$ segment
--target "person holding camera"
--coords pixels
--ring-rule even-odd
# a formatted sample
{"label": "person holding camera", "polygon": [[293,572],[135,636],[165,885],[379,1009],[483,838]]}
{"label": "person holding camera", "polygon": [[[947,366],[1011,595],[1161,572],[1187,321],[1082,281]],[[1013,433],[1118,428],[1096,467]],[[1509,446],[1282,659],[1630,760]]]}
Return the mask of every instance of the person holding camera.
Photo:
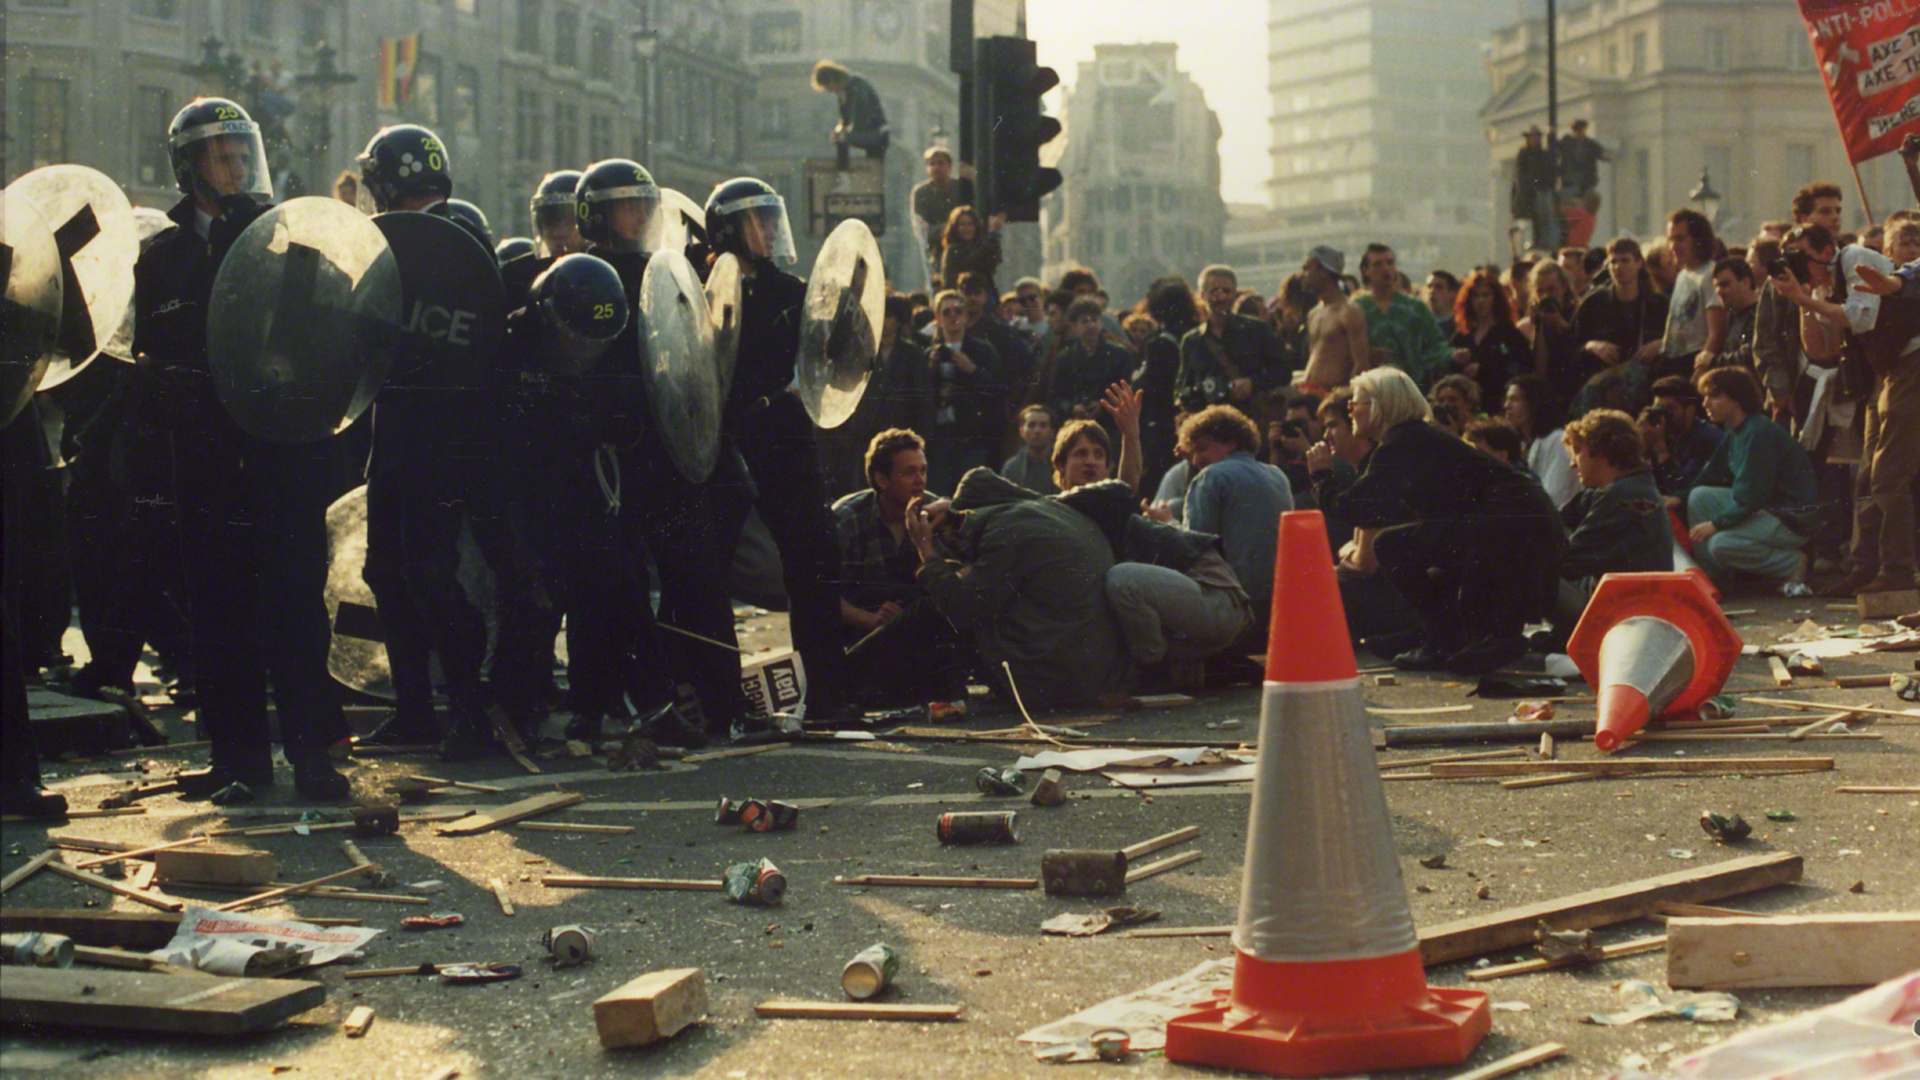
{"label": "person holding camera", "polygon": [[928,352],[928,366],[936,388],[937,402],[933,432],[935,475],[930,484],[940,490],[951,490],[965,472],[977,466],[988,465],[998,449],[1003,400],[1006,389],[999,356],[990,342],[967,331],[967,302],[957,290],[947,289],[936,295],[934,333]]}

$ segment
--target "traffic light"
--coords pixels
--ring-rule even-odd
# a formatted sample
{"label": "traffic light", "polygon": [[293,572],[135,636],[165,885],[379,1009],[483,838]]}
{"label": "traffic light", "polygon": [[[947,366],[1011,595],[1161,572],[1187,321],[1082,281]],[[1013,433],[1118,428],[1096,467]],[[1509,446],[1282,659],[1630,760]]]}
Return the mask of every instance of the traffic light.
{"label": "traffic light", "polygon": [[1061,132],[1060,122],[1043,114],[1041,97],[1060,83],[1056,71],[1037,65],[1035,43],[1022,38],[999,36],[976,39],[972,94],[976,197],[987,213],[1003,212],[1010,221],[1037,222],[1041,198],[1062,184],[1060,171],[1040,166],[1040,148]]}

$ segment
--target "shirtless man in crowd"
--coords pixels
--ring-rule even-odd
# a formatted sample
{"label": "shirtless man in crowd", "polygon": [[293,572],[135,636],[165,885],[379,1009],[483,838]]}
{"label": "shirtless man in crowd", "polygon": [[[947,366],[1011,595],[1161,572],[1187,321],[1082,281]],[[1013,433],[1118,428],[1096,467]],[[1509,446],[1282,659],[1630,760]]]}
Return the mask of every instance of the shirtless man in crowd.
{"label": "shirtless man in crowd", "polygon": [[1316,246],[1308,254],[1303,267],[1309,289],[1320,301],[1308,314],[1309,359],[1301,381],[1307,388],[1321,394],[1344,385],[1371,366],[1365,317],[1347,298],[1342,290],[1339,276],[1344,268],[1344,254],[1327,246]]}

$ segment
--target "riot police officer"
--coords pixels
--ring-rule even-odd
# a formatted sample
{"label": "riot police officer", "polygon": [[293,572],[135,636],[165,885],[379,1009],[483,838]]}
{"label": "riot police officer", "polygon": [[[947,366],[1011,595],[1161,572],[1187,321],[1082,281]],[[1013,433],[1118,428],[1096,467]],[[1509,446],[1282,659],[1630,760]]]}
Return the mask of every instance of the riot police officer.
{"label": "riot police officer", "polygon": [[784,199],[766,182],[745,176],[717,185],[704,206],[707,243],[715,256],[731,253],[740,260],[743,292],[738,357],[725,411],[724,430],[740,453],[751,477],[755,507],[780,550],[794,647],[801,655],[808,678],[808,710],[817,714],[838,704],[841,659],[837,580],[839,558],[811,420],[797,393],[796,370],[806,283],[781,267],[797,261]]}
{"label": "riot police officer", "polygon": [[546,174],[529,200],[530,217],[538,239],[533,244],[531,258],[524,253],[511,260],[502,260],[501,272],[510,311],[526,305],[528,291],[533,281],[547,270],[561,256],[582,251],[586,243],[579,233],[575,194],[581,174],[578,170],[563,170]]}
{"label": "riot police officer", "polygon": [[[676,637],[666,652],[676,658],[671,670],[685,673],[699,697],[709,731],[723,738],[731,734],[734,722],[747,719],[728,585],[732,549],[727,521],[746,513],[725,504],[739,498],[714,482],[696,486],[676,472],[649,412],[643,410],[615,445],[623,487],[623,512],[616,518],[618,531],[639,536],[654,560],[662,586],[658,621],[710,641]],[[660,249],[664,234],[657,187],[646,169],[629,160],[615,159],[592,164],[583,174],[576,191],[576,209],[589,252],[609,262],[620,275],[631,309],[639,312],[639,293],[650,254]],[[641,319],[635,316],[612,349],[619,363],[641,362]]]}
{"label": "riot police officer", "polygon": [[[467,453],[453,451],[448,441],[458,428],[470,428],[478,393],[455,394],[431,385],[411,335],[403,335],[394,371],[373,405],[373,445],[367,468],[367,552],[362,577],[374,594],[397,703],[393,714],[361,742],[389,746],[440,742],[442,736],[433,708],[430,653],[438,652],[454,721],[440,750],[449,761],[483,752],[492,740],[479,673],[486,643],[485,623],[457,579],[460,529],[479,515]],[[381,128],[359,157],[362,190],[370,196],[378,214],[418,210],[452,220],[492,251],[492,243],[478,224],[448,204],[454,188],[447,151],[434,132],[415,124]]]}
{"label": "riot police officer", "polygon": [[273,194],[259,130],[238,104],[206,97],[184,107],[169,127],[168,145],[176,182],[185,197],[168,212],[176,226],[155,239],[135,264],[135,362],[157,382],[148,407],[170,427],[194,659],[199,681],[199,724],[211,743],[212,768],[179,778],[183,797],[244,802],[273,781],[267,711],[268,675],[297,792],[306,798],[336,800],[349,793],[348,781],[332,767],[327,748],[348,734],[327,665],[330,631],[323,595],[328,557],[325,521],[334,443],[272,444],[247,435],[228,417],[214,393],[207,355],[207,317],[215,275],[236,238],[267,206]]}

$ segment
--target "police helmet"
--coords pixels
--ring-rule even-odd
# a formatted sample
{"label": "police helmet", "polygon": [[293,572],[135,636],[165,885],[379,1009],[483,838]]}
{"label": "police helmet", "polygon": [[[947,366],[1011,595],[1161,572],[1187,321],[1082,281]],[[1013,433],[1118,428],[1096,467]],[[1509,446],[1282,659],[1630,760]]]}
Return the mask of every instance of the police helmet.
{"label": "police helmet", "polygon": [[528,237],[507,237],[499,241],[495,248],[495,255],[498,264],[502,266],[514,259],[527,255],[535,254],[537,249],[534,241]]}
{"label": "police helmet", "polygon": [[790,265],[798,260],[784,199],[768,184],[755,178],[743,177],[727,181],[716,187],[705,204],[705,224],[708,245],[716,252],[733,254],[746,260],[769,260]]}
{"label": "police helmet", "polygon": [[491,249],[495,246],[489,222],[483,211],[476,205],[466,200],[450,198],[437,205],[445,216],[466,228],[482,242],[482,246]]}
{"label": "police helmet", "polygon": [[376,210],[383,212],[393,209],[402,199],[423,195],[451,196],[454,189],[449,158],[444,144],[435,133],[419,125],[403,124],[383,128],[375,134],[357,160],[360,168],[362,188],[372,196]]}
{"label": "police helmet", "polygon": [[[592,243],[620,251],[652,252],[660,250],[664,236],[663,221],[659,212],[660,192],[648,170],[631,160],[610,159],[592,165],[582,174],[576,188],[575,203],[581,234]],[[616,230],[612,212],[614,206],[628,200],[637,201],[645,211],[639,219],[627,218],[623,229]]]}
{"label": "police helmet", "polygon": [[547,366],[564,373],[581,374],[611,345],[628,323],[630,312],[625,290],[617,271],[605,261],[590,254],[576,253],[560,257],[531,284],[528,302],[540,310],[543,322],[555,331],[543,358]]}
{"label": "police helmet", "polygon": [[[185,194],[204,193],[218,199],[243,193],[268,202],[272,197],[272,180],[259,127],[241,106],[226,98],[197,98],[177,113],[168,127],[168,146],[170,161],[178,189]],[[215,152],[219,157],[208,160],[206,169],[198,167]]]}

